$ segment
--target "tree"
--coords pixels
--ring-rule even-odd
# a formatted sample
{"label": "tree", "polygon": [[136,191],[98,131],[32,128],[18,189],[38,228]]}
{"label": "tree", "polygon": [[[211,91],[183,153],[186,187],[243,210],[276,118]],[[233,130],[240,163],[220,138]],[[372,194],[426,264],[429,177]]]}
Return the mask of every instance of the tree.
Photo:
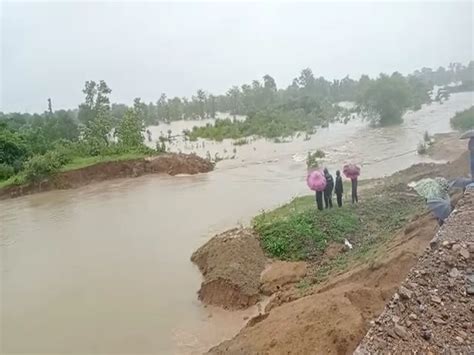
{"label": "tree", "polygon": [[169,122],[170,120],[170,112],[167,100],[167,97],[165,93],[162,93],[156,105],[157,107],[157,112],[158,120],[164,121],[165,122]]}
{"label": "tree", "polygon": [[383,74],[378,77],[375,81],[370,81],[366,90],[362,93],[357,102],[360,113],[370,120],[375,124],[379,124],[383,126],[402,122],[402,116],[410,106],[410,88],[405,78],[398,73],[394,73],[391,77]]}
{"label": "tree", "polygon": [[266,90],[273,92],[276,92],[277,90],[276,82],[275,82],[274,78],[267,74],[263,78],[265,91]]}
{"label": "tree", "polygon": [[53,113],[52,106],[51,98],[48,98],[48,112],[51,117]]}
{"label": "tree", "polygon": [[196,113],[198,117],[202,119],[205,118],[205,112],[206,112],[205,108],[205,104],[207,99],[206,94],[201,88],[197,92],[196,97],[193,97],[193,101],[195,101],[196,105]]}
{"label": "tree", "polygon": [[101,150],[109,144],[109,135],[113,127],[113,122],[111,112],[109,96],[112,91],[102,79],[97,85],[94,81],[87,81],[83,91],[86,96],[85,98],[85,102],[79,106],[79,118],[84,124],[83,136],[85,141],[89,147],[91,155],[95,155],[100,154]]}
{"label": "tree", "polygon": [[143,132],[145,131],[144,122],[144,115],[143,104],[139,98],[134,99],[134,106],[126,111],[124,116],[119,126],[116,131],[116,135],[118,138],[120,144],[124,147],[128,149],[138,148],[142,146],[144,139]]}

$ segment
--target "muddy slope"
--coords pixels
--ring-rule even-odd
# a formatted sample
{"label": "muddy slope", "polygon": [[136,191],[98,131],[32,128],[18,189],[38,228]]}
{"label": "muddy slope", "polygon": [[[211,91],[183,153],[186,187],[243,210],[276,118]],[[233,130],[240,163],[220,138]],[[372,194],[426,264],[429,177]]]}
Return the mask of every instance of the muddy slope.
{"label": "muddy slope", "polygon": [[213,237],[192,255],[191,259],[199,268],[204,277],[198,295],[200,300],[205,303],[224,307],[230,309],[241,309],[256,304],[259,299],[260,275],[265,268],[266,260],[257,238],[250,229],[233,229]]}
{"label": "muddy slope", "polygon": [[122,161],[116,161],[100,163],[83,168],[60,173],[38,184],[31,184],[19,186],[11,186],[0,189],[0,200],[40,192],[58,189],[68,189],[83,186],[91,183],[118,178],[137,177],[145,174],[162,173],[171,175],[184,174],[194,174],[208,172],[212,170],[213,166],[210,162],[195,155],[179,154],[164,154],[155,157]]}
{"label": "muddy slope", "polygon": [[313,294],[296,300],[272,307],[271,311],[250,322],[237,336],[211,349],[210,354],[253,354],[257,353],[272,354],[292,353],[301,354],[344,354],[352,352],[368,330],[371,321],[381,313],[385,305],[421,254],[435,233],[438,224],[429,216],[423,216],[397,235],[388,247],[385,254],[368,265],[362,266],[341,275],[315,290]]}

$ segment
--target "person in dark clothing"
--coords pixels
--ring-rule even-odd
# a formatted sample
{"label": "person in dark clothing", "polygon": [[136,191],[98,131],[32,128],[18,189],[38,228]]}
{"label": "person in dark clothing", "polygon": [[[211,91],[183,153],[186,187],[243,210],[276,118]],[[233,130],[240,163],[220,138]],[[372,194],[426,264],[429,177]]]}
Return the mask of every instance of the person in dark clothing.
{"label": "person in dark clothing", "polygon": [[353,177],[352,179],[351,177],[352,193],[352,202],[353,204],[358,202],[358,195],[357,193],[358,181],[357,177]]}
{"label": "person in dark clothing", "polygon": [[468,144],[468,148],[470,152],[470,165],[471,177],[474,181],[474,137],[471,137],[469,140]]}
{"label": "person in dark clothing", "polygon": [[324,194],[325,208],[331,208],[333,207],[332,202],[332,195],[334,187],[334,181],[332,176],[329,172],[327,168],[324,169],[324,173],[326,180],[326,187],[324,191]]}
{"label": "person in dark clothing", "polygon": [[343,187],[342,176],[341,178],[340,172],[338,169],[336,172],[335,189],[334,189],[337,199],[337,203],[339,207],[342,207],[342,203]]}
{"label": "person in dark clothing", "polygon": [[321,191],[316,191],[316,202],[318,210],[323,210],[323,192]]}

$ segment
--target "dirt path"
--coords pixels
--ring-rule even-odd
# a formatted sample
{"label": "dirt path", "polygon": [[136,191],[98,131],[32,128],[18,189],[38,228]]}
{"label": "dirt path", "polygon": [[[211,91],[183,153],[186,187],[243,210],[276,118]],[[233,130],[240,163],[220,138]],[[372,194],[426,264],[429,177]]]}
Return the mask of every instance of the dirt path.
{"label": "dirt path", "polygon": [[147,174],[162,173],[171,175],[184,174],[194,174],[208,172],[213,169],[213,165],[208,161],[195,155],[179,154],[170,153],[149,158],[120,161],[115,161],[100,163],[83,168],[59,173],[52,177],[39,183],[16,186],[9,186],[0,189],[0,200],[41,192],[58,189],[69,189],[78,187],[101,181],[119,178],[124,178],[135,177]]}

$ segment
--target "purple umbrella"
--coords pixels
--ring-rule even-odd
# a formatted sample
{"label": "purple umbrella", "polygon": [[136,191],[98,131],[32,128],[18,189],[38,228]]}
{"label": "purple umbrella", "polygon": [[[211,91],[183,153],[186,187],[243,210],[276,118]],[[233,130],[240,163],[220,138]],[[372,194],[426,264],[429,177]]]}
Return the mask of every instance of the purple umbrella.
{"label": "purple umbrella", "polygon": [[357,165],[353,164],[345,164],[343,168],[343,172],[346,177],[351,179],[356,178],[360,175],[360,169]]}
{"label": "purple umbrella", "polygon": [[308,174],[307,179],[307,184],[310,189],[314,191],[320,191],[318,192],[324,191],[324,190],[326,186],[326,179],[324,175],[321,171],[315,170]]}

